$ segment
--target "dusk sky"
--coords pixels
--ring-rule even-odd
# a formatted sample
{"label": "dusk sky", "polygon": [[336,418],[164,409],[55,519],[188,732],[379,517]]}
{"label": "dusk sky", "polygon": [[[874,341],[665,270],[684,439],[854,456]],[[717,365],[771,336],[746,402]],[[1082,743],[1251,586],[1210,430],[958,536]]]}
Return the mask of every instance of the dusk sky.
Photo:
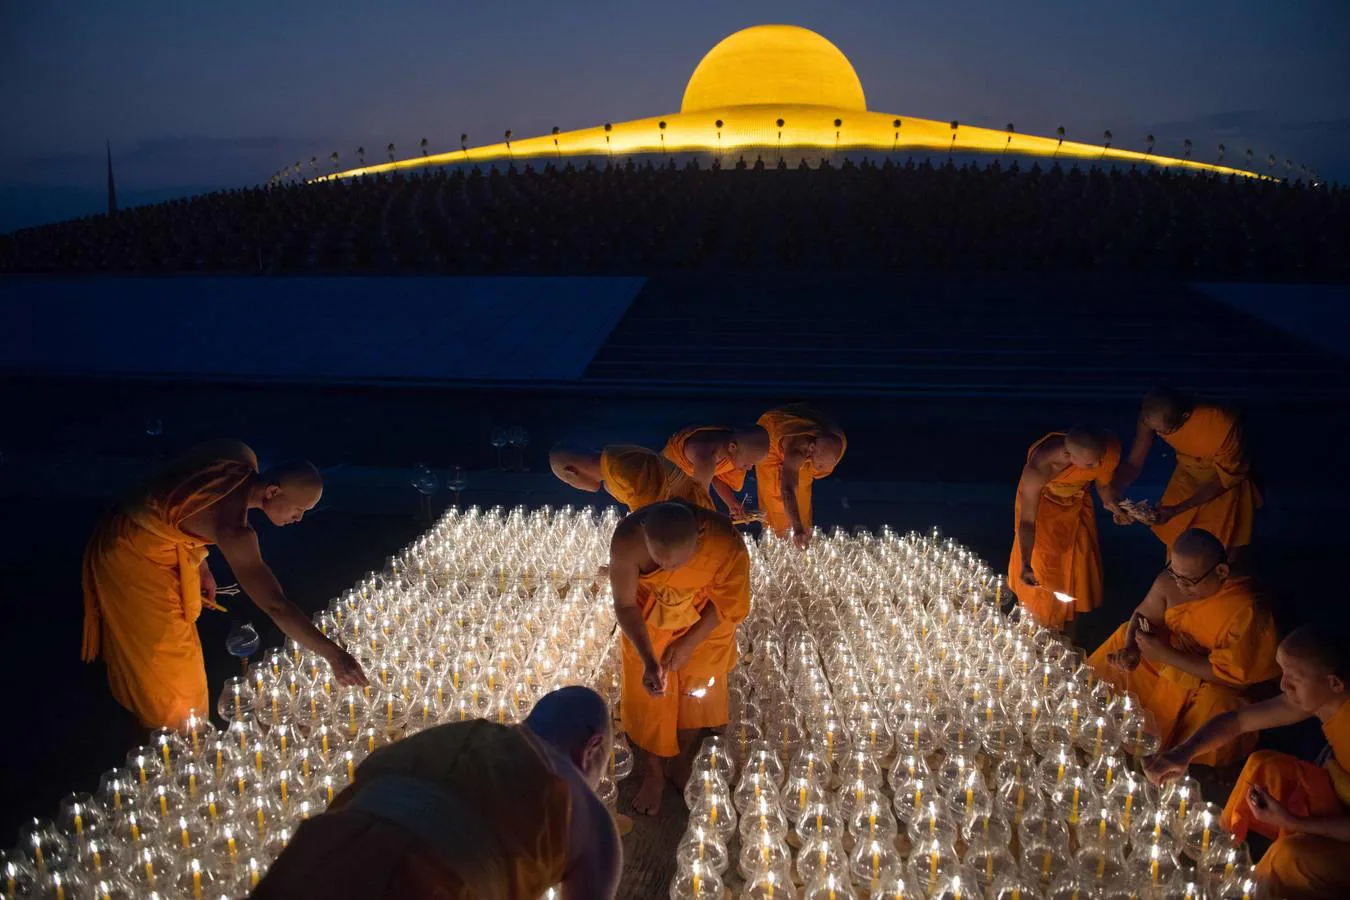
{"label": "dusk sky", "polygon": [[1238,161],[1246,148],[1305,164],[1330,180],[1350,181],[1350,4],[1343,0],[1146,0],[1109,4],[1080,0],[995,0],[707,2],[514,2],[476,5],[408,0],[356,4],[244,0],[222,5],[163,0],[48,3],[14,0],[0,4],[0,97],[0,230],[98,210],[103,202],[103,140],[110,139],[124,203],[262,181],[285,164],[336,150],[350,163],[359,144],[377,158],[391,140],[407,156],[425,136],[434,150],[456,147],[462,131],[475,143],[494,142],[508,126],[521,136],[677,111],[686,80],[704,53],[728,33],[753,24],[788,23],[814,29],[835,43],[855,64],[872,110],[1001,127],[1011,120],[1022,133],[1050,134],[1062,124],[1070,137],[1096,143],[1109,127],[1118,146],[1142,148],[1144,134],[1155,133],[1159,152],[1179,154],[1184,137],[1194,140],[1196,158],[1212,160],[1220,141]]}

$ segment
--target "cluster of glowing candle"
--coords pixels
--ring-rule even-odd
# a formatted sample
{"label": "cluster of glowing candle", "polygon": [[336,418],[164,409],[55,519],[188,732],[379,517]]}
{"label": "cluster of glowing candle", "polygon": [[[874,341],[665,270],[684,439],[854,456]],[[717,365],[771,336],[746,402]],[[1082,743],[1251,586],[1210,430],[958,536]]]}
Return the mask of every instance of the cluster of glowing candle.
{"label": "cluster of glowing candle", "polygon": [[1257,898],[1247,849],[1219,827],[1219,809],[1203,800],[1194,779],[1181,778],[1158,790],[1141,775],[1137,758],[1157,750],[1158,740],[1135,697],[1116,694],[1083,665],[1082,653],[1028,619],[1001,613],[999,579],[969,551],[937,536],[820,534],[806,554],[770,538],[753,547],[753,608],[739,635],[740,663],[730,678],[732,717],[725,733],[703,743],[684,796],[690,811],[669,893],[671,900],[910,900],[1085,900]]}
{"label": "cluster of glowing candle", "polygon": [[[612,605],[607,584],[596,580],[617,515],[547,509],[450,512],[430,531],[315,617],[320,630],[343,644],[362,662],[372,684],[364,690],[337,686],[326,663],[294,644],[264,652],[241,676],[229,679],[218,696],[219,726],[203,711],[191,715],[181,730],[160,729],[102,776],[95,792],[69,794],[54,820],[33,819],[20,831],[18,846],[0,856],[0,897],[107,900],[149,896],[195,900],[247,896],[302,821],[324,809],[352,780],[360,761],[381,745],[434,724],[484,716],[506,724],[520,720],[540,694],[565,684],[590,684],[614,700],[618,699]],[[617,791],[613,782],[632,769],[632,752],[620,739],[600,793],[612,807]]]}

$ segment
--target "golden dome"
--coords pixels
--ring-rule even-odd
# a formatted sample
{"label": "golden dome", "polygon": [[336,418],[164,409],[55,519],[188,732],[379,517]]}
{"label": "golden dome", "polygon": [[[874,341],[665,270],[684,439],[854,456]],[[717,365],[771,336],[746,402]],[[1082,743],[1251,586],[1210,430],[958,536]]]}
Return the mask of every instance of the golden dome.
{"label": "golden dome", "polygon": [[760,25],[739,31],[725,38],[707,53],[696,68],[687,85],[681,105],[681,113],[755,104],[812,105],[852,111],[866,111],[865,95],[857,74],[844,54],[827,39],[807,29],[788,25]]}

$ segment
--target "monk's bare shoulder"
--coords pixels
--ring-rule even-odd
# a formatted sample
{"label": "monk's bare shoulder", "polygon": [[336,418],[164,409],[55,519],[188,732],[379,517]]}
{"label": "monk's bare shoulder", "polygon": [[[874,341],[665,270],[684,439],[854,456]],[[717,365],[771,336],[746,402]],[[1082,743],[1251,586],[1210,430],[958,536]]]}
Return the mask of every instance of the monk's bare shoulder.
{"label": "monk's bare shoulder", "polygon": [[1066,458],[1065,449],[1065,439],[1061,436],[1055,436],[1044,441],[1033,451],[1028,461],[1026,468],[1046,478],[1050,478],[1066,469],[1070,463]]}
{"label": "monk's bare shoulder", "polygon": [[182,528],[189,533],[215,544],[239,537],[239,530],[251,531],[247,516],[249,481],[245,481],[220,500],[183,521]]}
{"label": "monk's bare shoulder", "polygon": [[641,535],[642,511],[638,510],[628,515],[618,523],[612,536],[610,546],[611,562],[638,562],[646,549]]}

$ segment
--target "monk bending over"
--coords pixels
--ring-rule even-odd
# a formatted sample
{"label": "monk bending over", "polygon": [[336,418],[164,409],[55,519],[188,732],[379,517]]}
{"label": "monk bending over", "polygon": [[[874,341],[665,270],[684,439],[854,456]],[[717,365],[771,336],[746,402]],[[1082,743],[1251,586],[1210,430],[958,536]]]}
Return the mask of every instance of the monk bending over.
{"label": "monk bending over", "polygon": [[329,661],[340,684],[365,684],[360,664],[315,628],[308,617],[288,600],[273,573],[262,559],[258,539],[248,520],[249,510],[261,510],[274,525],[298,523],[322,496],[322,477],[310,463],[286,465],[259,475],[254,451],[238,441],[220,441],[198,447],[153,478],[144,490],[106,515],[95,529],[83,558],[84,620],[82,659],[105,658],[112,695],[146,727],[178,727],[192,709],[205,715],[210,703],[203,653],[195,624],[204,606],[215,608],[216,584],[207,565],[207,547],[216,544],[247,596],[290,638]]}
{"label": "monk bending over", "polygon": [[756,467],[760,507],[765,512],[767,526],[781,537],[790,537],[798,548],[804,550],[809,546],[813,522],[811,496],[813,480],[829,476],[843,456],[847,446],[845,432],[807,404],[796,404],[765,412],[758,421],[768,434],[769,448],[767,455]]}
{"label": "monk bending over", "polygon": [[709,493],[716,491],[733,519],[743,518],[747,512],[737,493],[744,489],[745,473],[765,458],[768,452],[768,434],[759,424],[737,428],[702,426],[686,428],[670,437],[662,453]]}
{"label": "monk bending over", "polygon": [[1350,896],[1350,692],[1350,656],[1336,628],[1304,627],[1290,633],[1276,653],[1282,672],[1280,696],[1211,718],[1185,742],[1145,762],[1145,772],[1157,782],[1184,772],[1192,759],[1247,734],[1317,718],[1330,745],[1323,765],[1315,765],[1276,751],[1258,751],[1250,756],[1223,810],[1222,825],[1242,841],[1252,829],[1275,841],[1257,865],[1257,873],[1270,887],[1273,896],[1284,898],[1342,898]]}
{"label": "monk bending over", "polygon": [[[1275,655],[1278,640],[1273,618],[1248,578],[1232,577],[1221,542],[1208,532],[1190,528],[1173,543],[1170,562],[1131,617],[1088,660],[1100,677],[1122,690],[1131,690],[1154,716],[1164,750],[1178,744],[1213,716],[1245,706],[1243,689],[1279,676]],[[1224,765],[1246,756],[1253,741],[1228,742],[1200,755],[1195,761],[1210,765]]]}
{"label": "monk bending over", "polygon": [[1079,612],[1089,612],[1101,606],[1103,589],[1102,563],[1093,501],[1087,487],[1095,482],[1099,492],[1110,483],[1120,459],[1120,445],[1114,436],[1075,428],[1066,433],[1050,433],[1031,447],[1019,483],[1015,506],[1015,532],[1008,579],[1023,608],[1046,627],[1060,629]]}
{"label": "monk bending over", "polygon": [[323,814],[304,822],[251,896],[256,900],[411,900],[416,897],[455,900],[538,898],[557,884],[566,900],[608,900],[617,894],[622,852],[613,819],[594,792],[608,762],[611,744],[610,717],[603,699],[589,688],[572,686],[542,696],[521,726],[503,726],[483,719],[439,725],[377,750],[357,768],[354,781]]}
{"label": "monk bending over", "polygon": [[1183,531],[1197,527],[1217,536],[1233,559],[1238,549],[1250,545],[1255,509],[1261,505],[1260,494],[1250,477],[1241,424],[1233,413],[1215,405],[1201,404],[1174,390],[1163,388],[1152,392],[1144,398],[1133,447],[1127,460],[1120,465],[1111,487],[1103,493],[1103,503],[1114,508],[1122,494],[1140,474],[1155,435],[1174,448],[1177,464],[1150,525],[1155,534],[1168,548]]}
{"label": "monk bending over", "polygon": [[631,511],[653,503],[675,499],[711,509],[713,505],[707,491],[669,460],[651,450],[633,445],[613,444],[599,451],[555,447],[550,454],[550,466],[556,477],[576,489],[592,493],[603,489]]}
{"label": "monk bending over", "polygon": [[645,507],[621,520],[611,541],[609,572],[617,621],[621,629],[622,689],[621,719],[633,743],[644,752],[643,781],[632,803],[637,812],[656,816],[668,773],[678,782],[686,773],[700,729],[725,726],[728,716],[727,676],[736,661],[735,629],[749,612],[749,560],[745,542],[726,516],[673,501]]}

